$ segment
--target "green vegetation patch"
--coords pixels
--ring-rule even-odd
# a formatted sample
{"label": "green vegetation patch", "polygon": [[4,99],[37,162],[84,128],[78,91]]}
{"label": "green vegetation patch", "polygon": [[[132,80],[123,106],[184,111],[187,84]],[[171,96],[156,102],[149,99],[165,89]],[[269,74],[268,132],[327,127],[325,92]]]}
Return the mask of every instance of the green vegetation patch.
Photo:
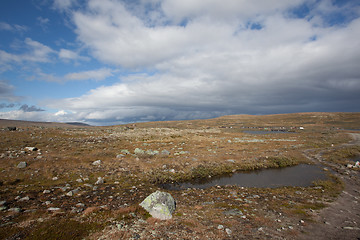
{"label": "green vegetation patch", "polygon": [[56,239],[70,239],[74,240],[78,239],[82,239],[87,236],[92,232],[101,230],[103,227],[101,224],[90,222],[83,223],[78,221],[72,220],[66,220],[64,219],[60,220],[54,219],[40,225],[28,235],[25,239],[30,240],[39,240],[45,239],[49,240]]}

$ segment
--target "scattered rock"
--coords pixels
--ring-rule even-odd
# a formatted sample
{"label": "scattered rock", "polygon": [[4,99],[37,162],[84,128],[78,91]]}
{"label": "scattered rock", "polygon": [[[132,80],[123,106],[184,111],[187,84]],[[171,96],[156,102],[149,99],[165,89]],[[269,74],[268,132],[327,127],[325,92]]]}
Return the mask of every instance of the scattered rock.
{"label": "scattered rock", "polygon": [[167,220],[172,218],[172,214],[175,210],[176,206],[175,200],[173,198],[169,193],[158,191],[156,191],[148,196],[144,201],[140,203],[140,207],[141,205],[145,210],[149,212],[152,217],[162,220]]}
{"label": "scattered rock", "polygon": [[93,162],[92,165],[95,166],[100,166],[102,162],[101,160],[97,160]]}
{"label": "scattered rock", "polygon": [[7,130],[10,131],[16,131],[18,129],[15,127],[7,127]]}
{"label": "scattered rock", "polygon": [[82,203],[78,203],[77,202],[76,207],[81,208],[82,208],[86,205]]}
{"label": "scattered rock", "polygon": [[126,155],[130,155],[131,154],[129,150],[125,149],[121,150],[121,153]]}
{"label": "scattered rock", "polygon": [[58,177],[53,177],[52,180],[56,181],[57,179],[58,181]]}
{"label": "scattered rock", "polygon": [[227,211],[226,212],[225,210],[224,215],[231,216],[242,216],[243,214],[244,213],[240,210],[236,209],[232,209]]}
{"label": "scattered rock", "polygon": [[224,229],[224,226],[222,225],[218,225],[217,229],[220,230]]}
{"label": "scattered rock", "polygon": [[104,182],[104,179],[102,177],[98,177],[98,179],[95,183],[96,185],[101,184],[105,183]]}
{"label": "scattered rock", "polygon": [[115,157],[118,159],[120,159],[124,157],[126,155],[120,154],[119,154]]}
{"label": "scattered rock", "polygon": [[51,207],[46,210],[51,211],[59,211],[62,209],[54,207]]}
{"label": "scattered rock", "polygon": [[83,180],[79,178],[79,179],[76,180],[76,182],[81,183],[83,182]]}
{"label": "scattered rock", "polygon": [[22,169],[22,168],[26,168],[27,167],[27,163],[23,161],[24,162],[20,162],[17,166],[17,168]]}
{"label": "scattered rock", "polygon": [[35,147],[25,147],[25,149],[24,147],[25,151],[29,152],[36,151],[39,149]]}
{"label": "scattered rock", "polygon": [[21,208],[15,207],[16,208],[11,208],[7,210],[10,212],[20,213],[22,210]]}
{"label": "scattered rock", "polygon": [[139,148],[137,148],[134,150],[134,154],[137,155],[141,155],[145,154],[145,151]]}
{"label": "scattered rock", "polygon": [[171,154],[170,153],[168,150],[162,150],[161,153],[161,155],[167,156]]}
{"label": "scattered rock", "polygon": [[66,193],[66,196],[70,196],[70,197],[74,195],[73,191],[68,191],[70,192]]}
{"label": "scattered rock", "polygon": [[154,156],[159,154],[159,151],[155,150],[147,150],[146,153],[147,155]]}
{"label": "scattered rock", "polygon": [[48,190],[44,190],[43,193],[46,194],[50,193],[52,191]]}
{"label": "scattered rock", "polygon": [[228,228],[225,229],[225,230],[228,235],[231,235],[232,234],[232,230]]}
{"label": "scattered rock", "polygon": [[20,202],[24,201],[28,201],[31,199],[27,196],[22,198],[21,198],[17,201],[22,201]]}

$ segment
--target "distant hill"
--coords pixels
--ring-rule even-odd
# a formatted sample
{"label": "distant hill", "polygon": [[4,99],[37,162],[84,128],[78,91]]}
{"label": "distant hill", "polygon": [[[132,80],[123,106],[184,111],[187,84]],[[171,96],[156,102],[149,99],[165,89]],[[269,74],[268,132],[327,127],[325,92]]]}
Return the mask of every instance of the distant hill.
{"label": "distant hill", "polygon": [[0,119],[0,128],[15,127],[19,128],[24,127],[32,127],[36,126],[37,127],[61,127],[68,128],[85,127],[89,127],[90,125],[84,123],[76,122],[63,123],[55,122],[42,122],[32,121],[14,120],[4,119]]}
{"label": "distant hill", "polygon": [[77,122],[68,122],[65,124],[80,126],[92,126],[90,125],[85,123]]}

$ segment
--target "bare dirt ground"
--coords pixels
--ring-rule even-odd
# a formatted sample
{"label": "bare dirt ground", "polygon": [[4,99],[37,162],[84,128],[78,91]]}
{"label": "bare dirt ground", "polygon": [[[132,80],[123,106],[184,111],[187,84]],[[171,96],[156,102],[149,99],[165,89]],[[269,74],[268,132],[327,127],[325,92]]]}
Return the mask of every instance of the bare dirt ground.
{"label": "bare dirt ground", "polygon": [[[345,188],[338,198],[326,208],[314,216],[318,223],[307,226],[303,228],[303,234],[298,238],[301,239],[360,239],[360,185],[359,172],[351,171],[341,168],[334,164],[330,166],[338,173],[336,174],[345,184]],[[349,143],[345,144],[339,147],[350,146],[360,146],[360,133],[349,133],[354,140]],[[314,159],[317,161],[324,162],[319,153]]]}

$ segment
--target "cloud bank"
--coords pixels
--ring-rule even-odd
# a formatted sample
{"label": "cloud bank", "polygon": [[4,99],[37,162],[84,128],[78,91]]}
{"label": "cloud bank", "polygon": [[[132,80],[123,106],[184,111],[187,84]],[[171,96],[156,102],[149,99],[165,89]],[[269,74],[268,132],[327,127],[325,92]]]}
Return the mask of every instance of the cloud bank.
{"label": "cloud bank", "polygon": [[[103,86],[95,88],[83,95],[71,98],[45,101],[46,107],[60,110],[55,114],[45,116],[57,120],[61,117],[70,121],[84,121],[97,125],[136,121],[206,118],[229,114],[262,114],[313,111],[360,111],[360,40],[360,5],[356,1],[274,0],[249,1],[229,0],[220,1],[212,0],[159,0],[143,1],[88,0],[81,8],[77,0],[54,1],[54,8],[68,12],[77,40],[90,56],[106,66],[87,71],[81,71],[59,76],[38,72],[44,80],[59,82],[90,79],[104,82]],[[65,49],[56,52],[29,38],[25,42],[29,49],[34,61],[48,61],[54,52],[63,60],[89,61],[87,57],[80,57],[79,52]],[[6,63],[20,61],[19,56],[1,51],[0,60]],[[116,83],[104,81],[109,77],[118,78]],[[31,59],[29,54],[20,57],[26,60]],[[31,114],[46,114],[39,112]]]}
{"label": "cloud bank", "polygon": [[[138,8],[119,1],[89,1],[85,11],[73,11],[73,18],[79,40],[90,50],[94,57],[112,65],[137,71],[145,69],[144,73],[122,77],[122,81],[116,84],[97,88],[80,97],[65,99],[58,103],[51,103],[52,107],[61,107],[71,110],[81,118],[91,121],[150,120],[181,119],[212,117],[224,114],[245,113],[257,114],[308,111],[359,111],[360,72],[358,67],[360,62],[360,20],[358,16],[334,24],[339,13],[357,13],[360,7],[347,4],[341,5],[332,5],[330,1],[262,1],[262,5],[251,1],[178,1],[170,0],[145,2],[141,1],[137,2]],[[311,11],[298,9],[311,5]]]}

